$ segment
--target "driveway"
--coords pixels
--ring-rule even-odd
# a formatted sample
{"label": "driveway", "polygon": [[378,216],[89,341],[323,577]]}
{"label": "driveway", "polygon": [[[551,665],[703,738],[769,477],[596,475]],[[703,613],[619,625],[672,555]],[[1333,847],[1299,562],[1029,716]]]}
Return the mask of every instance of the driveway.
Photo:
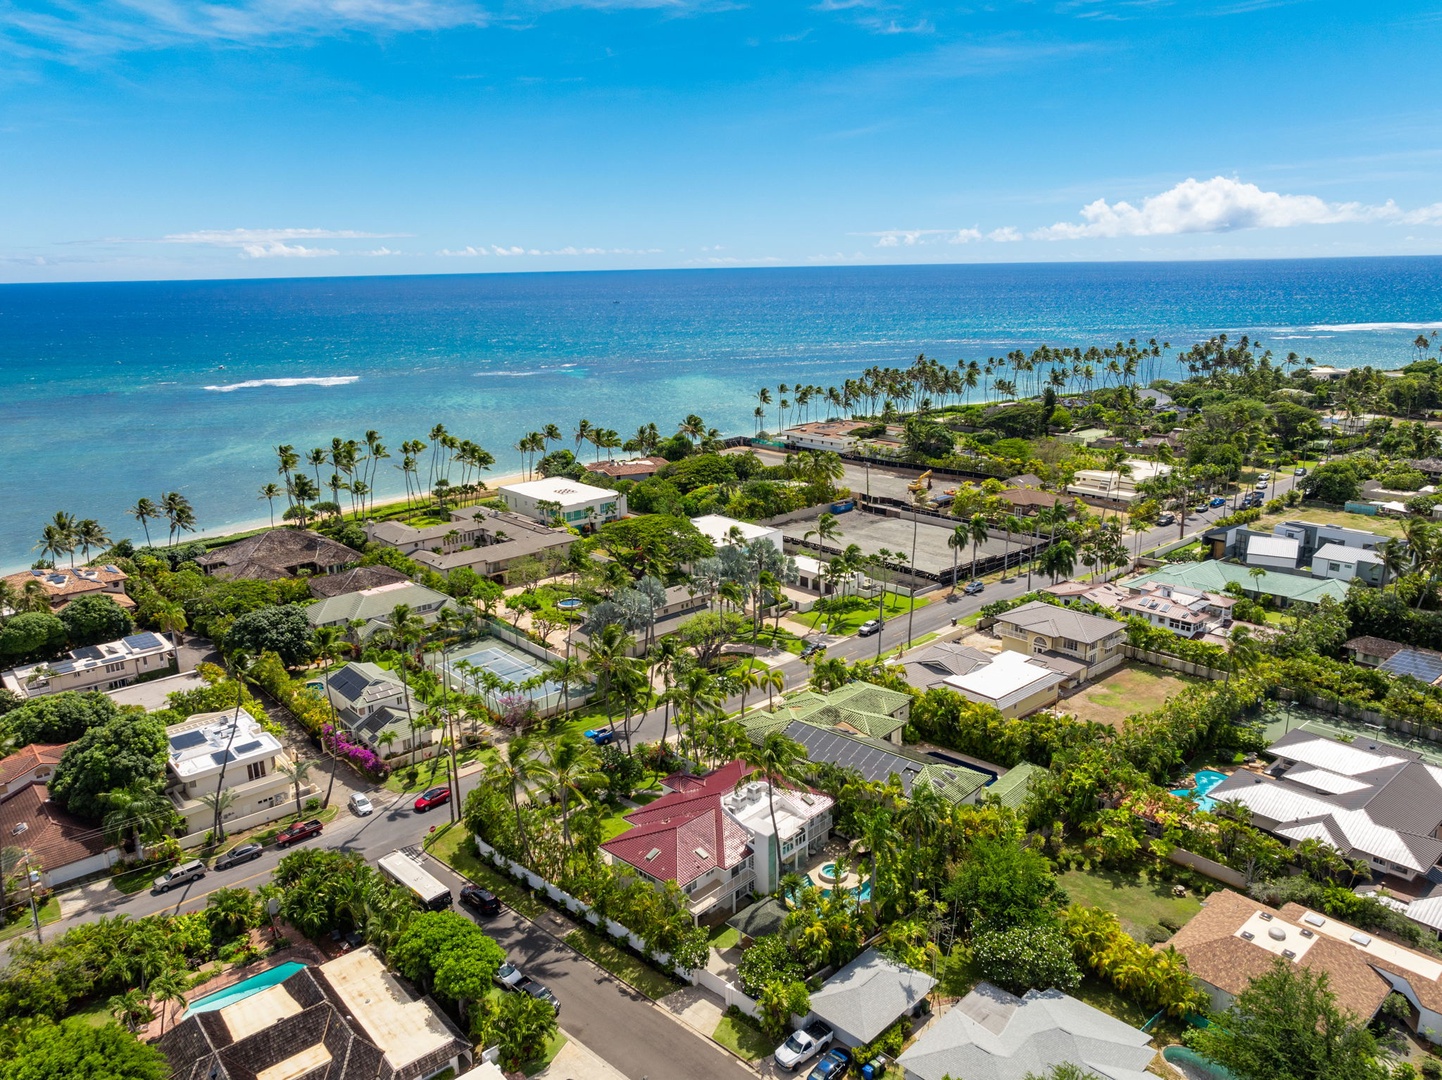
{"label": "driveway", "polygon": [[[552,936],[570,931],[571,923],[549,911],[536,924],[508,909],[495,918],[476,920],[502,947],[517,966],[553,990],[561,1004],[560,1027],[631,1080],[755,1080],[755,1073],[714,1043],[694,1032],[645,997],[608,974]],[[464,880],[447,866],[427,856],[427,870],[458,892]]]}

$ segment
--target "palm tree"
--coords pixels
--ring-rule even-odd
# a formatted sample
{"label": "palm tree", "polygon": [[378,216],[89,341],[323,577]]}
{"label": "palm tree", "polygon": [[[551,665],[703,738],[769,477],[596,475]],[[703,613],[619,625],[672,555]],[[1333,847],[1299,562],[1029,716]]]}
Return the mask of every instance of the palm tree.
{"label": "palm tree", "polygon": [[109,547],[111,541],[108,533],[102,525],[95,519],[83,519],[77,523],[75,537],[77,545],[81,548],[84,560],[88,563],[91,550],[102,551]]}
{"label": "palm tree", "polygon": [[760,745],[753,744],[742,750],[741,759],[751,768],[737,783],[738,788],[750,780],[759,777],[767,782],[768,809],[770,817],[776,862],[773,867],[768,853],[768,879],[773,883],[778,879],[780,871],[782,838],[777,827],[774,805],[775,787],[785,781],[793,782],[799,763],[805,759],[805,751],[801,746],[777,730],[766,735]]}
{"label": "palm tree", "polygon": [[133,1033],[137,1032],[141,1026],[155,1020],[155,1013],[149,1004],[149,997],[139,989],[131,988],[122,994],[113,996],[107,1001],[107,1008],[111,1015],[128,1030]]}
{"label": "palm tree", "polygon": [[189,628],[184,608],[179,603],[167,603],[156,610],[155,617],[157,628],[163,633],[167,633],[171,635],[172,642],[178,652],[180,645],[180,633]]}
{"label": "palm tree", "polygon": [[974,581],[976,577],[977,549],[979,544],[987,541],[989,537],[987,526],[987,521],[984,515],[976,512],[969,520],[966,526],[968,536],[972,545],[973,556],[971,577]]}
{"label": "palm tree", "polygon": [[73,567],[73,553],[78,543],[77,534],[77,524],[74,516],[61,510],[55,514],[53,519],[42,529],[42,538],[36,546],[43,554],[49,553],[53,560],[64,554],[70,556],[70,562]]}
{"label": "palm tree", "polygon": [[242,650],[234,650],[226,660],[237,688],[235,710],[217,780],[212,832],[214,840],[218,842],[223,838],[221,794],[224,790],[224,780],[231,747],[239,728],[245,689],[245,682],[253,662],[250,656]]}
{"label": "palm tree", "polygon": [[[342,632],[338,627],[322,626],[315,629],[312,633],[312,645],[316,656],[326,669],[337,659],[343,650],[348,650],[349,646],[344,642]],[[330,776],[322,808],[328,807],[331,799],[337,768],[338,756],[335,752],[335,739],[339,724],[333,700],[327,688],[323,693],[330,707],[332,738],[329,750],[331,761]],[[329,676],[323,675],[323,681]]]}
{"label": "palm tree", "polygon": [[162,494],[160,506],[162,513],[168,521],[172,547],[178,533],[185,531],[194,532],[196,520],[193,509],[188,499],[179,492],[172,491]]}
{"label": "palm tree", "polygon": [[1012,535],[1024,531],[1024,527],[1019,518],[1012,514],[1008,514],[1003,518],[1002,525],[1006,532],[1006,546],[1004,554],[1004,562],[1002,580],[1006,580],[1007,567]]}
{"label": "palm tree", "polygon": [[[234,790],[223,790],[202,795],[200,800],[206,807],[212,811],[213,819],[217,822],[223,822],[223,815],[235,804],[236,796]],[[212,830],[212,838],[214,843],[219,844],[225,839],[223,824]]]}
{"label": "palm tree", "polygon": [[273,481],[260,487],[258,498],[268,501],[269,505],[270,523],[272,530],[275,526],[274,515],[274,500],[286,492]]}
{"label": "palm tree", "polygon": [[618,671],[624,667],[634,640],[619,624],[610,623],[590,640],[588,658],[584,665],[587,672],[596,678],[599,696],[606,700],[606,711],[611,720],[611,729],[614,733],[614,716],[609,699],[611,687]]}
{"label": "palm tree", "polygon": [[160,1004],[161,1034],[164,1034],[169,1011],[168,1006],[178,1001],[185,1001],[185,992],[188,986],[188,980],[185,974],[175,967],[168,967],[152,979],[149,986],[151,997]]}
{"label": "palm tree", "polygon": [[517,838],[526,857],[527,865],[533,865],[529,847],[529,840],[524,829],[520,805],[521,795],[527,791],[531,783],[544,777],[544,769],[534,756],[534,746],[529,735],[521,732],[504,744],[499,761],[486,771],[487,782],[502,784],[507,788],[515,816]]}
{"label": "palm tree", "polygon": [[947,545],[953,552],[953,559],[952,592],[954,594],[958,578],[957,569],[960,550],[964,549],[971,541],[965,525],[956,525],[947,539]]}
{"label": "palm tree", "polygon": [[153,501],[147,498],[141,498],[127,512],[141,524],[144,531],[147,546],[151,546],[151,540],[148,533],[148,519],[158,519],[161,515],[160,510]]}
{"label": "palm tree", "polygon": [[386,619],[388,624],[385,635],[398,654],[398,673],[402,681],[405,706],[408,719],[412,717],[411,703],[409,693],[408,664],[411,648],[422,640],[424,632],[424,621],[422,617],[414,614],[408,604],[398,604]]}
{"label": "palm tree", "polygon": [[102,821],[102,827],[108,839],[117,844],[127,832],[131,837],[136,857],[141,857],[141,844],[143,839],[152,839],[162,833],[175,817],[175,811],[169,799],[154,787],[138,783],[130,787],[105,793],[101,800],[107,811]]}
{"label": "palm tree", "polygon": [[598,755],[593,744],[574,732],[568,732],[549,746],[545,759],[538,763],[538,773],[545,788],[560,801],[563,844],[568,853],[571,847],[569,820],[572,797],[585,801],[587,794],[602,782],[603,778],[598,768]]}
{"label": "palm tree", "polygon": [[1253,566],[1248,571],[1248,576],[1254,581],[1254,595],[1259,601],[1261,597],[1261,581],[1267,574],[1266,568],[1261,566]]}
{"label": "palm tree", "polygon": [[292,783],[293,787],[297,820],[302,817],[301,788],[308,782],[313,763],[298,759],[289,763],[277,766],[277,772],[285,776]]}

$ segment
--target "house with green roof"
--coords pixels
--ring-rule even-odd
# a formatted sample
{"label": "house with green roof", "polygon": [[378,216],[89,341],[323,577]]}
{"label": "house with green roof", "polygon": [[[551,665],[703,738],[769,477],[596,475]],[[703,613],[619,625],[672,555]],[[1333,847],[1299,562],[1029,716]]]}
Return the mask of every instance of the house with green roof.
{"label": "house with green roof", "polygon": [[1011,769],[986,788],[985,795],[989,798],[996,798],[1002,805],[1012,809],[1019,809],[1035,783],[1048,770],[1024,761]]}
{"label": "house with green roof", "polygon": [[804,720],[814,725],[853,733],[902,745],[902,731],[909,718],[911,695],[863,682],[852,682],[826,694],[804,691],[786,698],[775,712],[792,720]]}
{"label": "house with green roof", "polygon": [[1203,562],[1168,564],[1123,583],[1129,590],[1138,591],[1153,583],[1175,585],[1208,592],[1220,593],[1233,583],[1240,585],[1247,595],[1259,594],[1273,598],[1284,607],[1293,603],[1315,605],[1324,597],[1340,603],[1346,599],[1347,583],[1334,579],[1321,579],[1272,569],[1256,577],[1251,576],[1252,567],[1218,560],[1208,560]]}

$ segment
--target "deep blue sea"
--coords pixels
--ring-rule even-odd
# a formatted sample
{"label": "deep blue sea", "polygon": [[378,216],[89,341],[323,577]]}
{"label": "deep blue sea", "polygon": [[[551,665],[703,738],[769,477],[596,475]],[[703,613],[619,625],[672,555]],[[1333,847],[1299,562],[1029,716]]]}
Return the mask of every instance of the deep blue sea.
{"label": "deep blue sea", "polygon": [[439,424],[488,448],[498,458],[494,474],[514,471],[520,458],[510,447],[526,432],[553,421],[569,434],[582,416],[625,435],[651,420],[666,433],[692,411],[726,433],[750,433],[756,389],[781,383],[836,384],[872,365],[903,365],[921,352],[951,362],[1047,344],[1084,346],[1152,336],[1183,348],[1214,333],[1251,334],[1280,356],[1293,351],[1336,366],[1405,364],[1418,331],[1442,326],[1442,257],[1337,260],[728,270],[0,286],[0,567],[28,565],[43,522],[58,509],[102,520],[115,536],[140,536],[125,510],[138,498],[178,489],[190,498],[207,533],[266,518],[258,487],[276,478],[273,446],[290,442],[302,451],[376,428],[395,457],[381,467],[381,492],[402,492],[398,446]]}

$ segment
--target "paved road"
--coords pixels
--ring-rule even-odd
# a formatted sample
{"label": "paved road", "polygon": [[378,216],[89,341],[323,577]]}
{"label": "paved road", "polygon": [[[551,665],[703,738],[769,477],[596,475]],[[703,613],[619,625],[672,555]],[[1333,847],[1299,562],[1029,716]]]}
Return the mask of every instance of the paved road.
{"label": "paved road", "polygon": [[[648,1000],[560,942],[553,934],[508,909],[495,918],[477,920],[524,972],[551,988],[561,1003],[560,1027],[632,1080],[755,1080],[755,1075],[722,1049],[695,1033]],[[457,891],[462,881],[450,868],[428,857],[426,869]],[[561,917],[547,914],[539,920],[561,934],[571,928]]]}

